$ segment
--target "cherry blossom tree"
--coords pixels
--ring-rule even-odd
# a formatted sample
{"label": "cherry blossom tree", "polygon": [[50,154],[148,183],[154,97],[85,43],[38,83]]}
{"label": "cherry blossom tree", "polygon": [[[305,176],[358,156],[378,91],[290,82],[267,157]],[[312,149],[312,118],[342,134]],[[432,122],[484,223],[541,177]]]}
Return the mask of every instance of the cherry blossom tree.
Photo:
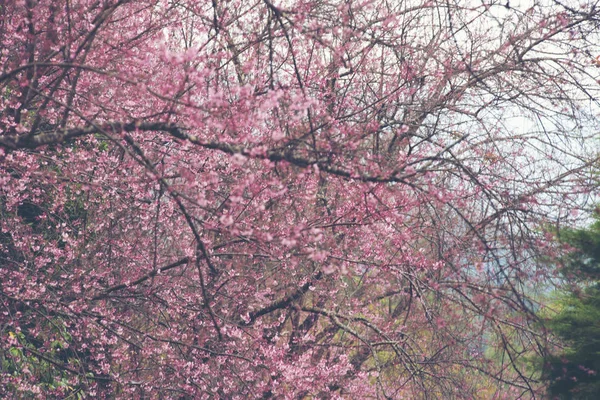
{"label": "cherry blossom tree", "polygon": [[585,143],[598,128],[596,48],[600,9],[593,0],[576,5],[547,0],[512,4],[490,0],[403,1],[363,0],[234,1],[148,0],[18,0],[0,2],[0,362],[1,397],[272,398],[473,398],[534,397],[543,391],[528,357],[544,349],[545,334],[535,330],[536,285],[555,272],[535,260],[555,251],[544,227],[571,224],[594,187],[595,154]]}

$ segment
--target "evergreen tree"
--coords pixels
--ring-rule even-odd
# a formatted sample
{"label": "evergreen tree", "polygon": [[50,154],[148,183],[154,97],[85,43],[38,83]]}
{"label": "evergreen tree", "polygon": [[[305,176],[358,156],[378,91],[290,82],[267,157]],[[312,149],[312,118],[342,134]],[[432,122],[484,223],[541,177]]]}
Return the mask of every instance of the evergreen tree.
{"label": "evergreen tree", "polygon": [[564,261],[564,278],[572,284],[570,291],[559,301],[560,311],[547,321],[547,327],[567,345],[563,350],[547,356],[544,363],[543,378],[549,382],[548,392],[551,398],[566,399],[597,399],[600,392],[600,220],[597,220],[589,229],[570,231],[561,234],[561,239],[576,248]]}

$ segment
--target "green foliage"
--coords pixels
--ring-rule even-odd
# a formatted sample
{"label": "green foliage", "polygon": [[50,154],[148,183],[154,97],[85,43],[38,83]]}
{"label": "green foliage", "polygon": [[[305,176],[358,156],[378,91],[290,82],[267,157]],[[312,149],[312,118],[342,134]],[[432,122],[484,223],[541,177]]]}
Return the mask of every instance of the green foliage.
{"label": "green foliage", "polygon": [[575,251],[566,258],[565,263],[564,272],[567,278],[573,279],[584,285],[587,281],[594,282],[600,280],[600,215],[596,215],[596,222],[586,229],[580,230],[567,230],[561,232],[560,237],[562,241],[575,247]]}
{"label": "green foliage", "polygon": [[574,283],[571,290],[555,303],[560,312],[547,320],[546,325],[553,334],[563,340],[567,347],[558,354],[548,355],[544,361],[543,372],[543,379],[549,382],[548,390],[551,397],[561,399],[597,399],[600,392],[600,220],[587,229],[567,231],[560,235],[562,240],[576,249],[563,260],[564,266],[564,278]]}
{"label": "green foliage", "polygon": [[[0,352],[0,373],[6,374],[25,379],[35,376],[38,383],[38,389],[48,398],[55,398],[54,395],[59,394],[67,395],[72,398],[80,398],[85,394],[82,389],[69,380],[69,374],[65,371],[56,367],[57,363],[66,364],[72,364],[77,361],[72,358],[74,354],[68,350],[72,339],[65,327],[58,318],[50,321],[47,327],[37,336],[33,336],[24,332],[9,331],[5,338],[13,343],[5,352]],[[5,391],[19,397],[34,398],[35,394],[21,388],[17,385],[9,384]],[[39,348],[39,344],[48,334],[53,337],[48,348],[44,350]]]}

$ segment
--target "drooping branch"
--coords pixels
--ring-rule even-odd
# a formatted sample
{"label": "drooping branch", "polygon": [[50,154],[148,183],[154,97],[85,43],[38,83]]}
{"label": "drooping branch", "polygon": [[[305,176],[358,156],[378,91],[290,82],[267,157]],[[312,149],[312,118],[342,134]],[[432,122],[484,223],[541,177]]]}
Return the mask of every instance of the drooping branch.
{"label": "drooping branch", "polygon": [[261,153],[244,146],[215,141],[202,141],[197,136],[188,134],[178,124],[161,122],[143,122],[135,121],[126,123],[120,122],[111,122],[83,128],[72,128],[61,131],[57,130],[40,132],[34,135],[10,135],[0,136],[0,146],[10,150],[23,149],[34,149],[41,146],[61,143],[67,140],[78,138],[94,134],[111,134],[128,133],[138,131],[159,131],[166,132],[179,139],[188,141],[204,148],[218,150],[228,154],[240,154],[250,158],[267,159],[274,162],[285,161],[299,167],[318,166],[321,171],[334,175],[366,182],[384,183],[393,182],[405,182],[406,178],[413,175],[397,176],[395,172],[392,176],[374,176],[357,171],[349,171],[335,167],[324,160],[299,156],[291,149],[274,149]]}
{"label": "drooping branch", "polygon": [[109,297],[109,294],[116,291],[136,286],[150,279],[167,271],[188,263],[190,259],[189,257],[185,257],[175,262],[163,267],[154,269],[154,270],[132,282],[116,285],[109,288],[105,289],[102,293],[95,296],[91,299],[92,301],[101,300]]}
{"label": "drooping branch", "polygon": [[[265,307],[250,313],[250,318],[246,325],[251,325],[254,321],[262,316],[266,315],[280,309],[283,309],[289,306],[295,301],[299,299],[308,291],[310,287],[314,285],[314,281],[308,281],[295,291],[287,296]],[[320,280],[322,277],[322,273],[320,272],[315,275],[314,280]]]}

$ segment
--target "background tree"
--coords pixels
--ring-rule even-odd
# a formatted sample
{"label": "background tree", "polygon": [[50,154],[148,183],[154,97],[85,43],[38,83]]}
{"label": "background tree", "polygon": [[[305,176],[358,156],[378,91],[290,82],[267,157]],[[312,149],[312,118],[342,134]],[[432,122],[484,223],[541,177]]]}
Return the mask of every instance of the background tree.
{"label": "background tree", "polygon": [[547,224],[568,225],[590,186],[589,170],[596,157],[585,145],[586,134],[597,131],[597,70],[594,63],[599,8],[591,1],[576,7],[541,0],[516,9],[495,1],[300,1],[276,3],[271,1],[69,0],[26,0],[1,3],[0,36],[0,207],[1,395],[7,397],[57,396],[188,398],[366,398],[475,398],[485,386],[487,397],[535,396],[541,389],[524,357],[542,347],[544,336],[535,330],[531,289],[552,270],[536,266],[537,256],[554,251],[538,228]]}
{"label": "background tree", "polygon": [[547,327],[566,344],[565,348],[556,349],[544,361],[544,379],[550,382],[549,387],[549,396],[568,399],[594,399],[600,391],[600,378],[598,374],[600,368],[600,222],[596,221],[590,228],[583,230],[562,231],[560,238],[575,248],[564,261],[563,276],[570,284],[570,290],[553,305],[560,307],[557,313],[546,320]]}

